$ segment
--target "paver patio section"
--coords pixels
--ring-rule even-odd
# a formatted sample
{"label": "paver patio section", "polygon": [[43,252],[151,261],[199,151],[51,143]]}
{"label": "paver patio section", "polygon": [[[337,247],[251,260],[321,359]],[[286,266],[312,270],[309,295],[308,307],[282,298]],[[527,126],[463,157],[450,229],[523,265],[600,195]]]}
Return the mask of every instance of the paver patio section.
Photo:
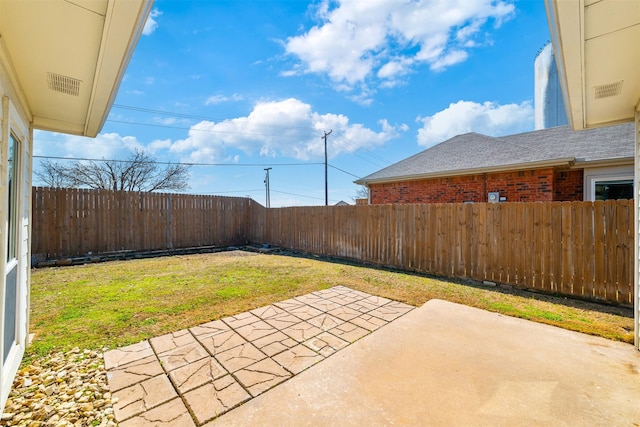
{"label": "paver patio section", "polygon": [[498,314],[440,300],[430,300],[424,305],[340,351],[330,358],[205,425],[205,427],[266,426],[526,426],[640,426],[640,353],[631,345]]}
{"label": "paver patio section", "polygon": [[340,286],[336,286],[173,333],[105,353],[105,366],[111,391],[116,401],[113,412],[121,426],[201,426],[275,387],[410,311],[416,307]]}

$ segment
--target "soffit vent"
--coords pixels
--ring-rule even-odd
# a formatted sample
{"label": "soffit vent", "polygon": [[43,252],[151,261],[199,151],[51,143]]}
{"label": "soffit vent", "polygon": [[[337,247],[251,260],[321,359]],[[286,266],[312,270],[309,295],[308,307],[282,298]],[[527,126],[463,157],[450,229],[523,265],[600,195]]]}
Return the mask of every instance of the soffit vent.
{"label": "soffit vent", "polygon": [[74,96],[79,96],[79,93],[81,80],[51,72],[48,72],[47,75],[48,86],[51,90]]}
{"label": "soffit vent", "polygon": [[623,81],[617,81],[619,82],[611,83],[594,87],[595,95],[595,99],[598,99],[615,96],[619,95],[622,91]]}

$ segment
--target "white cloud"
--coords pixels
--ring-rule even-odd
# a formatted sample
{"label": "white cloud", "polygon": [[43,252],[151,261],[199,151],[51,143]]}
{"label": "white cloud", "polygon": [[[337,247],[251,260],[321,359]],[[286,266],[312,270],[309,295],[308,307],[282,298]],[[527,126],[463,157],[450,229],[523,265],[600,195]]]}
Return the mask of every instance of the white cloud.
{"label": "white cloud", "polygon": [[468,101],[461,101],[451,104],[445,109],[427,117],[418,117],[418,121],[423,123],[423,127],[418,132],[418,144],[429,147],[455,136],[470,132],[474,132],[491,136],[499,136],[513,134],[533,130],[534,116],[533,108],[530,102],[524,102],[520,104],[511,104],[501,105],[491,102],[486,102],[482,104]]}
{"label": "white cloud", "polygon": [[331,158],[343,153],[356,151],[362,148],[379,146],[394,138],[407,129],[406,125],[393,126],[383,119],[379,121],[380,131],[372,130],[361,124],[352,124],[346,116],[339,114],[321,114],[313,111],[310,105],[291,98],[281,101],[259,102],[248,116],[231,119],[220,122],[203,121],[191,127],[186,138],[174,142],[169,150],[181,154],[184,160],[196,162],[208,162],[219,161],[227,157],[227,149],[239,150],[249,155],[256,153],[267,157],[283,156],[303,160],[322,157],[324,153],[323,131],[333,130],[328,140],[328,151]]}
{"label": "white cloud", "polygon": [[230,96],[220,95],[220,94],[209,97],[205,102],[205,105],[213,105],[231,101],[236,102],[241,101],[245,98],[241,95],[236,93],[229,97]]}
{"label": "white cloud", "polygon": [[[136,137],[130,136],[122,136],[116,133],[106,133],[100,134],[95,138],[91,138],[41,131],[34,131],[34,156],[50,156],[62,158],[77,159],[124,159],[129,157],[130,153],[136,149],[144,149],[143,144],[138,141]],[[38,169],[40,161],[45,159],[36,158],[34,161],[34,169]],[[63,161],[65,160],[51,159],[54,161]]]}
{"label": "white cloud", "polygon": [[421,1],[389,0],[337,1],[324,0],[317,8],[316,18],[322,22],[302,35],[288,38],[285,43],[286,52],[298,58],[302,62],[283,74],[319,73],[327,75],[344,89],[352,89],[358,85],[365,84],[374,76],[384,80],[393,80],[407,74],[420,63],[426,63],[433,71],[441,71],[468,58],[468,49],[486,42],[480,38],[487,35],[482,29],[490,19],[498,26],[514,14],[514,5],[504,0],[443,0]]}
{"label": "white cloud", "polygon": [[448,67],[457,63],[465,61],[468,56],[467,51],[455,50],[449,52],[445,55],[440,57],[436,60],[432,62],[431,67],[434,71],[441,71]]}
{"label": "white cloud", "polygon": [[171,140],[169,139],[165,139],[161,140],[155,140],[150,143],[147,145],[146,150],[148,153],[153,154],[159,151],[169,149],[171,146]]}
{"label": "white cloud", "polygon": [[147,36],[150,35],[157,29],[158,25],[157,21],[154,19],[163,14],[158,9],[153,9],[149,15],[143,29],[142,34]]}
{"label": "white cloud", "polygon": [[412,65],[415,62],[411,59],[407,58],[394,58],[378,69],[377,75],[379,78],[386,79],[392,79],[396,77],[402,76],[409,73]]}

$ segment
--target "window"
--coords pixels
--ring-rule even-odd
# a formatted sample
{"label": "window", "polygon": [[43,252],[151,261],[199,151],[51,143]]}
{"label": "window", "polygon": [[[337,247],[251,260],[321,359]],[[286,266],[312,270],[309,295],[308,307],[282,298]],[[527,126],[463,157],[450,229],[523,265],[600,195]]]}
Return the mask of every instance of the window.
{"label": "window", "polygon": [[610,181],[595,181],[595,200],[625,199],[633,199],[633,180],[614,180]]}
{"label": "window", "polygon": [[18,283],[17,241],[18,237],[18,206],[19,161],[18,163],[20,145],[17,138],[12,134],[10,134],[8,153],[8,212],[7,255],[8,269],[5,273],[5,280],[4,329],[3,334],[4,344],[3,365],[7,361],[7,357],[16,342],[17,336],[16,330],[18,317],[17,309]]}
{"label": "window", "polygon": [[19,181],[18,168],[19,162],[16,160],[19,152],[18,140],[12,133],[10,137],[8,155],[8,234],[8,239],[7,262],[17,257],[16,248],[17,250],[17,221],[18,213],[17,209],[18,197],[18,185]]}
{"label": "window", "polygon": [[633,199],[633,189],[634,175],[633,164],[628,165],[591,168],[584,168],[584,201],[590,201],[616,199]]}

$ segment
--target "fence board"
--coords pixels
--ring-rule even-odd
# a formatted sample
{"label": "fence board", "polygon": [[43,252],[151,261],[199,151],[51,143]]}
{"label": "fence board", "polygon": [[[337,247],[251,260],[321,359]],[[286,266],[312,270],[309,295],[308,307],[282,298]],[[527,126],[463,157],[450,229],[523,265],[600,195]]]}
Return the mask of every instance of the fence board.
{"label": "fence board", "polygon": [[[605,262],[606,264],[605,255],[605,215],[604,202],[600,201],[596,201],[594,204],[594,212],[595,216],[594,221],[594,284],[595,298],[606,298],[606,291]],[[602,221],[598,221],[597,218],[602,218]]]}
{"label": "fence board", "polygon": [[595,207],[593,203],[588,203],[583,206],[584,213],[583,214],[583,236],[584,246],[587,250],[584,252],[583,261],[584,259],[583,282],[584,288],[582,295],[593,298],[596,296],[595,277],[595,233],[596,229],[594,224],[596,212],[595,211]]}
{"label": "fence board", "polygon": [[476,246],[474,238],[473,215],[473,205],[469,204],[463,204],[462,206],[464,214],[463,219],[464,223],[461,225],[463,228],[463,239],[461,243],[462,247],[462,259],[461,261],[464,267],[464,270],[461,277],[472,277],[475,273],[475,267],[476,261],[475,257],[476,251]]}
{"label": "fence board", "polygon": [[572,287],[572,280],[571,237],[571,213],[570,202],[562,202],[561,207],[561,264],[559,269],[560,273],[560,287],[559,292],[571,294],[573,290]]}
{"label": "fence board", "polygon": [[487,209],[483,209],[483,205],[475,204],[476,209],[478,214],[476,223],[477,231],[478,258],[477,267],[478,265],[477,276],[481,281],[487,278],[487,231],[486,227]]}
{"label": "fence board", "polygon": [[33,192],[33,222],[32,253],[52,258],[130,250],[138,251],[213,245],[270,244],[320,255],[333,256],[442,275],[493,281],[546,291],[629,304],[633,301],[633,201],[467,204],[366,205],[346,207],[305,207],[266,209],[249,199],[190,195],[133,193],[87,190],[35,188]]}
{"label": "fence board", "polygon": [[571,282],[572,294],[577,294],[582,292],[582,286],[584,266],[583,268],[584,261],[583,254],[584,249],[583,236],[583,203],[579,202],[571,202],[571,219],[572,223],[571,228],[571,248],[573,256],[572,257],[572,273]]}
{"label": "fence board", "polygon": [[247,244],[248,225],[255,215],[244,215],[255,202],[248,203],[247,199],[210,196],[116,192],[81,189],[64,189],[34,188],[32,199],[33,206],[32,253],[49,258],[57,258],[131,250],[139,251],[198,246]]}
{"label": "fence board", "polygon": [[609,200],[605,202],[605,258],[604,262],[605,266],[606,288],[606,292],[605,299],[618,300],[617,283],[617,262],[616,258],[617,254],[617,225],[616,200]]}
{"label": "fence board", "polygon": [[616,274],[616,298],[618,302],[623,302],[628,303],[629,284],[625,279],[625,275],[628,270],[628,263],[630,258],[629,253],[629,233],[628,231],[630,227],[629,222],[629,207],[628,203],[618,204],[616,212],[617,217],[616,220],[617,224],[616,231],[617,242],[616,249],[616,259],[618,263]]}

